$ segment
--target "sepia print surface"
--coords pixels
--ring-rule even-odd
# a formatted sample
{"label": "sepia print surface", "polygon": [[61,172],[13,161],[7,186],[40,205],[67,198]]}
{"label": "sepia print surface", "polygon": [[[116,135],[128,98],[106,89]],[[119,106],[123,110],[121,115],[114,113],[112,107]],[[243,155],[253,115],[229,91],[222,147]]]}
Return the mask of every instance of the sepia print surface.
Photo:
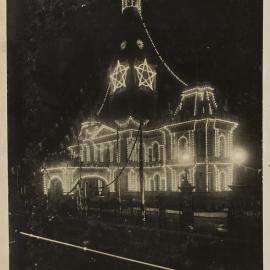
{"label": "sepia print surface", "polygon": [[262,234],[262,1],[240,0],[169,0],[12,0],[7,3],[8,162],[9,208],[9,238],[10,270],[53,269],[184,269],[230,270],[263,269]]}

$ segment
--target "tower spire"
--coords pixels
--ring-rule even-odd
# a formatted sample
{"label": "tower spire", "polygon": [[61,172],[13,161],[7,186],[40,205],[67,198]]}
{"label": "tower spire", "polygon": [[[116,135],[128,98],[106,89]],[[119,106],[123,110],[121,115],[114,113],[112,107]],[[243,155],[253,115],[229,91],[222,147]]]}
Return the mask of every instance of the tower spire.
{"label": "tower spire", "polygon": [[130,8],[136,8],[141,15],[141,4],[142,0],[122,0],[122,13],[123,13],[125,9]]}

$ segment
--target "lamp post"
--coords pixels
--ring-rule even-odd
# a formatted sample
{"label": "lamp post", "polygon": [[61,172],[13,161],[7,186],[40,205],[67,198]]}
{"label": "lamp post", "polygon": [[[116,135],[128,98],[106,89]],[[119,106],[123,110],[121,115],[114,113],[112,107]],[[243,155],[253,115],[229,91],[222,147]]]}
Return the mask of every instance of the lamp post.
{"label": "lamp post", "polygon": [[232,156],[232,160],[237,170],[236,171],[236,181],[233,181],[232,185],[234,186],[237,185],[241,185],[240,173],[240,169],[242,165],[246,160],[247,159],[247,155],[245,151],[241,148],[236,148],[233,152]]}
{"label": "lamp post", "polygon": [[[120,178],[121,176],[120,175],[117,181],[117,196],[118,200],[119,212],[120,216],[122,216],[122,207],[121,203],[122,205],[121,198],[121,178]],[[118,171],[120,170],[120,153],[119,148],[120,150],[119,133],[119,127],[117,124],[117,147],[116,145],[117,149],[116,148],[117,152],[117,156],[116,159]]]}
{"label": "lamp post", "polygon": [[144,222],[146,221],[145,206],[145,188],[143,170],[144,169],[143,166],[144,161],[143,158],[143,132],[142,127],[143,129],[143,122],[141,119],[140,123],[139,136],[140,139],[139,144],[139,168],[140,182],[140,186],[141,204],[141,209],[142,221]]}
{"label": "lamp post", "polygon": [[191,157],[190,153],[187,151],[185,152],[184,152],[180,158],[182,162],[186,165],[185,167],[185,171],[184,175],[181,180],[180,178],[181,183],[179,187],[178,187],[181,192],[181,200],[180,205],[182,212],[181,219],[180,221],[182,226],[185,226],[193,224],[193,207],[192,192],[195,187],[190,184],[188,180],[188,173],[189,175],[187,164],[191,161]]}
{"label": "lamp post", "polygon": [[240,148],[236,148],[233,152],[232,157],[232,161],[236,169],[235,174],[235,179],[233,179],[233,183],[229,187],[232,191],[232,193],[230,197],[230,201],[228,217],[228,224],[231,228],[235,228],[235,224],[241,223],[245,215],[245,211],[248,197],[248,187],[241,179],[240,170],[242,165],[245,161],[247,157],[247,156],[246,152],[242,149]]}

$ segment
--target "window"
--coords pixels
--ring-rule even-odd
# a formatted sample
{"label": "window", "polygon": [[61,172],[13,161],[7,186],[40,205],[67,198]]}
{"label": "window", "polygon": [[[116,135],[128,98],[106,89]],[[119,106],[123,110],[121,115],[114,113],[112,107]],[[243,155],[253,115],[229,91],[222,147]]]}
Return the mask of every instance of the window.
{"label": "window", "polygon": [[225,157],[226,155],[226,147],[225,136],[223,135],[221,135],[219,139],[219,156],[221,157]]}
{"label": "window", "polygon": [[84,149],[82,145],[80,148],[80,158],[81,162],[82,162],[86,161],[84,159]]}
{"label": "window", "polygon": [[61,195],[62,197],[63,191],[62,182],[57,178],[53,178],[55,179],[52,179],[50,183],[50,187],[48,191],[49,192],[49,196],[54,199],[58,199]]}
{"label": "window", "polygon": [[128,190],[131,191],[138,191],[139,189],[137,174],[133,171],[135,170],[131,170],[129,173],[129,185]]}
{"label": "window", "polygon": [[90,155],[90,148],[88,144],[86,147],[86,158],[87,162],[90,162],[91,158]]}
{"label": "window", "polygon": [[87,148],[85,145],[83,148],[83,162],[89,161],[87,159]]}
{"label": "window", "polygon": [[153,179],[151,179],[151,185],[150,190],[153,191],[155,190],[155,184]]}
{"label": "window", "polygon": [[186,137],[181,137],[178,142],[178,150],[179,154],[180,154],[188,150],[188,142]]}
{"label": "window", "polygon": [[152,150],[150,147],[148,150],[149,160],[149,162],[152,162]]}
{"label": "window", "polygon": [[195,145],[196,148],[197,158],[200,158],[200,160],[205,157],[205,132],[200,130],[198,130],[197,133],[197,137]]}
{"label": "window", "polygon": [[160,160],[159,155],[159,144],[158,143],[154,143],[153,146],[153,161],[156,162]]}
{"label": "window", "polygon": [[221,172],[219,176],[219,180],[220,184],[219,182],[220,190],[221,191],[225,191],[226,189],[226,176],[225,172]]}
{"label": "window", "polygon": [[161,185],[160,180],[160,176],[159,175],[155,175],[154,178],[154,190],[156,191],[160,191],[161,189],[160,183]]}
{"label": "window", "polygon": [[196,174],[195,183],[197,193],[198,192],[205,192],[206,190],[206,178],[205,173],[197,171]]}
{"label": "window", "polygon": [[110,146],[108,145],[107,144],[104,152],[104,162],[110,162]]}

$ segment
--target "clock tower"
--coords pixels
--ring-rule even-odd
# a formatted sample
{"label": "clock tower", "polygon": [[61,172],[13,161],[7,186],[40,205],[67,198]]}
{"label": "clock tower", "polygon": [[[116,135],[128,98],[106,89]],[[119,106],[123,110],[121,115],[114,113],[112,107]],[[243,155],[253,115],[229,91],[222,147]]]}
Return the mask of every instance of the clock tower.
{"label": "clock tower", "polygon": [[109,76],[110,98],[109,106],[110,116],[118,118],[125,118],[130,115],[134,116],[136,118],[144,118],[151,119],[155,114],[157,69],[157,65],[155,64],[156,58],[150,42],[143,27],[141,12],[141,0],[122,0],[122,16],[118,34],[118,41],[116,44],[116,50],[109,69]]}

